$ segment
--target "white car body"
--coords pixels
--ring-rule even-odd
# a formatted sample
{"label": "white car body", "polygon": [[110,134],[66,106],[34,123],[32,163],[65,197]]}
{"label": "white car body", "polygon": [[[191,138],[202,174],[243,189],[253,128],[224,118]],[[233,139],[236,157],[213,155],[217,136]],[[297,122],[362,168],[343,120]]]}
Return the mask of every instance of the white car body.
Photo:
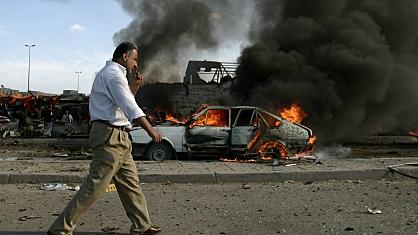
{"label": "white car body", "polygon": [[[147,158],[151,160],[158,160],[171,159],[175,157],[177,153],[187,153],[191,155],[193,153],[226,153],[257,154],[262,146],[269,142],[277,142],[285,149],[286,155],[293,155],[306,150],[310,145],[309,141],[313,136],[310,129],[302,125],[290,122],[276,115],[270,113],[260,108],[249,106],[209,106],[204,109],[189,119],[186,123],[181,125],[173,123],[169,123],[153,126],[163,135],[163,143],[157,146],[142,128],[136,127],[131,130],[132,142],[134,147],[138,147],[144,151]],[[209,120],[211,116],[214,112],[222,113],[224,120],[222,125],[212,124]],[[160,148],[163,144],[164,148]]]}

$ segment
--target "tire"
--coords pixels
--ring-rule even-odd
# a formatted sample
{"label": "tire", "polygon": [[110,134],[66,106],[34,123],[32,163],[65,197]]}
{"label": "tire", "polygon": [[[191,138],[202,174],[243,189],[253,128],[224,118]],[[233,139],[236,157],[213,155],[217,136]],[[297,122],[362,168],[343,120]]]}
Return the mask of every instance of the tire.
{"label": "tire", "polygon": [[288,152],[289,152],[285,145],[280,142],[276,141],[269,141],[263,144],[262,144],[260,148],[263,149],[266,154],[264,156],[259,153],[259,159],[265,160],[274,159],[286,159],[288,156]]}
{"label": "tire", "polygon": [[145,154],[145,158],[148,160],[157,161],[172,160],[174,156],[174,153],[170,145],[166,143],[161,142],[163,143],[152,143],[147,149]]}
{"label": "tire", "polygon": [[132,150],[131,155],[132,155],[134,160],[143,160],[143,155],[145,147],[142,145],[137,144],[133,143],[132,144]]}

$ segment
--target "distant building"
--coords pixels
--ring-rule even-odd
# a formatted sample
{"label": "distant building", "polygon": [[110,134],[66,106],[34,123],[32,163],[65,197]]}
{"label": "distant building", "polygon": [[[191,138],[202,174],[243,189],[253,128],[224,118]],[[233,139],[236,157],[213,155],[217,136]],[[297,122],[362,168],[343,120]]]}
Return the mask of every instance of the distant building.
{"label": "distant building", "polygon": [[56,94],[42,92],[40,91],[33,91],[31,90],[30,92],[24,91],[26,92],[20,92],[19,91],[20,95],[25,96],[56,96]]}
{"label": "distant building", "polygon": [[61,100],[74,100],[72,101],[80,100],[84,100],[86,97],[86,95],[82,93],[80,93],[75,90],[63,90],[63,94],[61,96]]}
{"label": "distant building", "polygon": [[20,93],[18,92],[20,91],[16,90],[10,88],[6,88],[3,86],[1,86],[0,89],[0,94],[7,95],[16,95]]}
{"label": "distant building", "polygon": [[162,83],[146,84],[135,97],[140,106],[151,111],[164,111],[169,112],[181,118],[192,114],[197,108],[203,104],[219,104],[220,100],[229,95],[231,86],[235,79],[236,75],[236,69],[239,64],[213,61],[189,61],[183,81],[183,83]]}

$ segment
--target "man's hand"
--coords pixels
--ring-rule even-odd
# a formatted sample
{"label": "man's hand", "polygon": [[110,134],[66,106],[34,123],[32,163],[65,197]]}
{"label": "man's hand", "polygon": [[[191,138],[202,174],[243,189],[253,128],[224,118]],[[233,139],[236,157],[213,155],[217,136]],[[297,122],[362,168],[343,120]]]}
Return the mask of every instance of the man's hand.
{"label": "man's hand", "polygon": [[144,82],[144,78],[142,74],[140,73],[138,69],[138,65],[135,65],[132,70],[131,72],[132,74],[130,83],[130,87],[131,91],[135,96],[137,92],[138,92],[139,88],[143,86]]}
{"label": "man's hand", "polygon": [[157,142],[161,142],[162,140],[162,136],[159,131],[152,127],[150,123],[148,121],[145,116],[143,116],[139,118],[134,120],[136,122],[145,130],[146,130],[148,134],[153,140],[153,141]]}
{"label": "man's hand", "polygon": [[148,133],[155,143],[156,142],[161,142],[162,140],[162,136],[159,132],[159,131],[154,128],[151,128],[153,129],[149,132]]}

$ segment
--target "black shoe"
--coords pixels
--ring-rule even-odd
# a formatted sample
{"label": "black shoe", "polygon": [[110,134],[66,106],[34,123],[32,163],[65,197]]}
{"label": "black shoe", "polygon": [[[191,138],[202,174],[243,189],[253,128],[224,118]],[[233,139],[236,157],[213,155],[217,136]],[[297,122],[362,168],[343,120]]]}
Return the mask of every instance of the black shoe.
{"label": "black shoe", "polygon": [[48,231],[47,230],[47,235],[54,235],[52,232]]}

